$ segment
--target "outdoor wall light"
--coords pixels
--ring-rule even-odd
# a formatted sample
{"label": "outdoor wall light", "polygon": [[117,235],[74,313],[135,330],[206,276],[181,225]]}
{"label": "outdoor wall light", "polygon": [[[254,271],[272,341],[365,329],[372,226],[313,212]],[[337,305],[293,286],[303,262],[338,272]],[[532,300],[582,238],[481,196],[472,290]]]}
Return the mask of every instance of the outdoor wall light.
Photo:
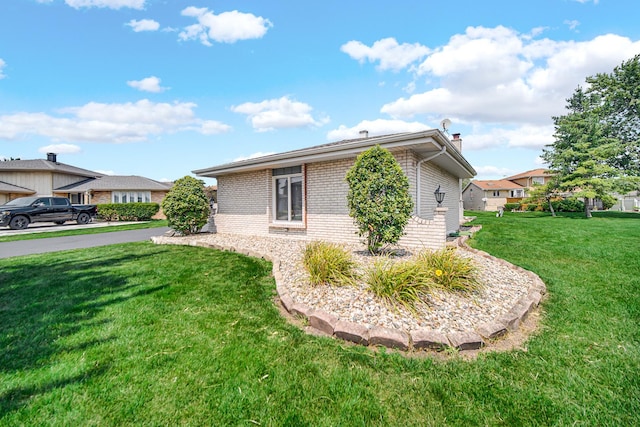
{"label": "outdoor wall light", "polygon": [[437,203],[437,207],[441,207],[441,205],[444,199],[445,193],[440,191],[440,184],[435,191],[434,194]]}

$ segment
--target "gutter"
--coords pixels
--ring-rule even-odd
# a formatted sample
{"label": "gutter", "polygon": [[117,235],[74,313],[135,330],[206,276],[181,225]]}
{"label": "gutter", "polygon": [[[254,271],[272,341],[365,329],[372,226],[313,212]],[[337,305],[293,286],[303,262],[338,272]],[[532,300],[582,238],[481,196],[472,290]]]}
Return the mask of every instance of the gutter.
{"label": "gutter", "polygon": [[416,176],[417,180],[416,189],[417,192],[416,197],[416,214],[419,218],[422,210],[420,209],[421,203],[421,165],[426,162],[431,160],[445,153],[446,151],[446,146],[441,144],[441,150],[437,153],[433,155],[423,159],[418,162],[416,168]]}

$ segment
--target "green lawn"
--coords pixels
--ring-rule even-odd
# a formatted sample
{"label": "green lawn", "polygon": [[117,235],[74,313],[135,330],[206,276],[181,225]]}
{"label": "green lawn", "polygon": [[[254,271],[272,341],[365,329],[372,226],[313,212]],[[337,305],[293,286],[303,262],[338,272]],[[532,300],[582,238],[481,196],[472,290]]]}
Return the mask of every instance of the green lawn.
{"label": "green lawn", "polygon": [[501,219],[489,214],[476,214],[484,228],[472,241],[472,245],[537,272],[548,285],[549,297],[545,300],[540,332],[528,341],[527,350],[482,354],[471,362],[455,355],[446,362],[433,357],[408,358],[391,351],[374,351],[335,340],[307,335],[281,317],[272,300],[276,292],[269,263],[239,255],[196,247],[157,246],[147,242],[0,260],[0,425],[214,425],[263,426],[586,425],[638,425],[640,399],[640,215],[597,214],[589,221],[574,215],[556,218],[530,213],[506,214]]}

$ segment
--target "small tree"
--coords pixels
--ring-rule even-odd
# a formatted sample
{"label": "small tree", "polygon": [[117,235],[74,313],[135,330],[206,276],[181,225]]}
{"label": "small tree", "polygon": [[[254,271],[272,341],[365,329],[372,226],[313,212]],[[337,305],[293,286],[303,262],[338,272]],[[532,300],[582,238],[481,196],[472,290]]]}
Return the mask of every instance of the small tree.
{"label": "small tree", "polygon": [[373,254],[378,253],[383,245],[396,243],[400,238],[413,210],[413,202],[409,194],[409,185],[408,180],[399,164],[389,151],[379,146],[375,146],[359,155],[353,166],[347,173],[346,178],[349,188],[347,198],[350,214],[358,228],[358,235],[366,237],[366,243],[369,250]]}
{"label": "small tree", "polygon": [[162,201],[162,209],[167,218],[170,227],[186,235],[198,233],[207,222],[209,217],[210,211],[209,201],[204,191],[204,182],[190,176],[186,176],[176,181],[173,187]]}
{"label": "small tree", "polygon": [[553,176],[549,181],[544,184],[534,184],[532,188],[529,191],[529,197],[527,198],[527,202],[543,203],[547,203],[547,204],[552,215],[554,218],[556,215],[552,201],[554,197],[558,196],[558,190],[559,184],[557,176]]}

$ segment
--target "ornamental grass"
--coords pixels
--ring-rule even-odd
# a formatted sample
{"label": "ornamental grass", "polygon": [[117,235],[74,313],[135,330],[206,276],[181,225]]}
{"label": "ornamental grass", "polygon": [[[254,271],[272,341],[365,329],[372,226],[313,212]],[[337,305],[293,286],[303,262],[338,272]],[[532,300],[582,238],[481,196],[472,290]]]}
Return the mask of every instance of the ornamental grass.
{"label": "ornamental grass", "polygon": [[305,248],[303,256],[303,264],[306,270],[309,274],[309,280],[312,285],[335,285],[340,286],[354,284],[357,277],[356,268],[356,264],[347,250],[339,245],[320,241],[316,241],[308,244]]}

